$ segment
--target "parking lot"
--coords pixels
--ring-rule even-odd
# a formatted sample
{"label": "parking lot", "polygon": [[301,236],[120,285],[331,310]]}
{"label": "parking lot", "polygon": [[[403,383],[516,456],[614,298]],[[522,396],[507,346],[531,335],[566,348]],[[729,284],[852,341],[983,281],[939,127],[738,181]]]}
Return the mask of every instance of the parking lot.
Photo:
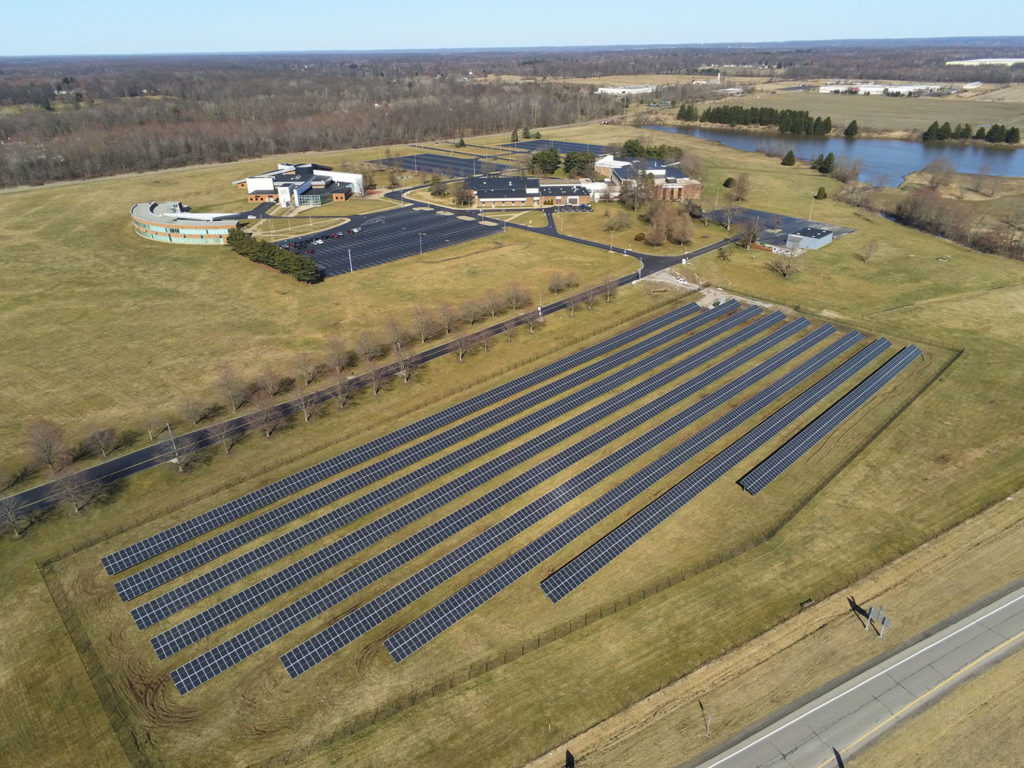
{"label": "parking lot", "polygon": [[449,216],[424,207],[414,206],[383,212],[354,216],[347,224],[300,238],[290,238],[276,243],[283,247],[289,247],[297,253],[310,254],[326,278],[386,263],[420,253],[453,245],[495,233],[497,228],[483,225],[474,213],[454,213]]}

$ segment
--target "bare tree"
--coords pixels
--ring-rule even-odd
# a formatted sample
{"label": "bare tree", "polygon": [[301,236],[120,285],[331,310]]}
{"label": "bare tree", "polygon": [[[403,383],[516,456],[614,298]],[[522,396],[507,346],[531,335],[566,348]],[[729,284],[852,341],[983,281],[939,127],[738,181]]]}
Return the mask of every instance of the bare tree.
{"label": "bare tree", "polygon": [[253,399],[256,422],[267,438],[271,437],[277,429],[283,425],[284,417],[271,396],[266,390],[261,389],[257,391]]}
{"label": "bare tree", "polygon": [[555,272],[549,277],[548,284],[548,291],[554,294],[560,294],[566,287],[565,279],[560,272]]}
{"label": "bare tree", "polygon": [[598,287],[589,289],[583,293],[582,298],[584,303],[588,310],[592,309],[603,292],[602,287]]}
{"label": "bare tree", "polygon": [[181,402],[180,407],[181,414],[187,422],[193,425],[197,425],[206,418],[208,411],[207,405],[203,401],[196,397],[189,395],[184,398]]}
{"label": "bare tree", "polygon": [[570,290],[578,288],[580,284],[579,274],[574,271],[572,271],[565,273],[564,280],[566,288]]}
{"label": "bare tree", "polygon": [[222,445],[225,455],[229,454],[234,445],[241,439],[241,430],[235,428],[233,424],[229,421],[221,421],[213,424],[208,428],[208,432],[215,444]]}
{"label": "bare tree", "polygon": [[429,308],[422,305],[417,305],[412,308],[411,313],[414,328],[417,338],[423,343],[432,338],[438,333],[440,323],[434,312]]}
{"label": "bare tree", "polygon": [[299,379],[307,387],[317,378],[320,372],[320,365],[309,352],[303,351],[298,354],[295,363],[295,369],[299,375]]}
{"label": "bare tree", "polygon": [[232,412],[236,412],[245,402],[248,394],[247,387],[244,382],[230,366],[224,366],[218,374],[217,387],[228,403],[231,408]]}
{"label": "bare tree", "polygon": [[331,391],[337,403],[339,410],[344,409],[347,404],[352,401],[358,391],[358,386],[350,379],[344,375],[339,375],[332,386]]}
{"label": "bare tree", "polygon": [[745,249],[749,250],[752,245],[757,241],[758,231],[758,227],[755,221],[745,220],[740,228],[739,242]]}
{"label": "bare tree", "polygon": [[750,178],[748,174],[744,172],[737,175],[734,185],[731,190],[733,198],[737,201],[743,201],[750,195]]}
{"label": "bare tree", "polygon": [[327,356],[327,363],[335,372],[339,377],[351,364],[351,360],[352,354],[340,337],[336,336],[331,336],[326,340],[325,345]]}
{"label": "bare tree", "polygon": [[13,497],[0,498],[0,520],[10,528],[13,538],[20,538],[20,533],[18,529],[18,521],[20,506]]}
{"label": "bare tree", "polygon": [[180,437],[171,437],[170,442],[171,453],[172,455],[171,462],[175,463],[179,472],[184,474],[192,465],[198,456],[200,446],[197,440],[187,435]]}
{"label": "bare tree", "polygon": [[618,282],[613,278],[607,275],[601,288],[606,302],[611,302],[618,290]]}
{"label": "bare tree", "polygon": [[457,328],[459,320],[459,315],[454,305],[447,301],[442,301],[437,308],[437,315],[441,328],[446,335],[450,334]]}
{"label": "bare tree", "polygon": [[396,364],[398,372],[406,384],[409,381],[418,366],[417,359],[413,356],[408,355],[400,350],[396,356]]}
{"label": "bare tree", "polygon": [[928,185],[934,189],[947,185],[955,178],[956,172],[954,167],[947,159],[941,158],[932,161],[926,165],[922,172],[926,177]]}
{"label": "bare tree", "polygon": [[574,316],[580,302],[580,296],[573,294],[565,298],[565,305],[569,312],[570,317]]}
{"label": "bare tree", "polygon": [[303,390],[298,393],[295,401],[303,416],[304,422],[309,422],[316,414],[320,406],[320,402],[314,393],[307,390]]}
{"label": "bare tree", "polygon": [[483,351],[488,352],[493,344],[494,338],[494,334],[485,331],[478,336],[479,344]]}
{"label": "bare tree", "polygon": [[530,293],[520,282],[510,282],[505,286],[504,293],[506,304],[510,310],[519,310],[526,306],[530,299]]}
{"label": "bare tree", "polygon": [[386,330],[390,347],[397,352],[401,350],[402,346],[409,340],[410,334],[394,315],[388,315],[386,319]]}
{"label": "bare tree", "polygon": [[526,313],[526,322],[530,333],[533,334],[538,327],[542,324],[543,319],[539,310],[532,310]]}
{"label": "bare tree", "polygon": [[728,250],[725,246],[721,246],[717,251],[717,256],[721,261],[726,262],[730,261],[730,256]]}
{"label": "bare tree", "polygon": [[83,511],[98,497],[99,487],[97,483],[86,479],[79,473],[61,475],[55,483],[59,499],[71,505],[74,514],[78,515]]}
{"label": "bare tree", "polygon": [[465,324],[474,325],[482,319],[485,315],[486,311],[480,302],[475,300],[468,300],[460,304],[459,309],[460,320]]}
{"label": "bare tree", "polygon": [[470,351],[474,343],[468,335],[461,335],[456,337],[452,343],[453,348],[457,355],[460,362],[464,360],[465,355]]}
{"label": "bare tree", "polygon": [[106,458],[108,454],[117,448],[119,444],[119,437],[115,429],[108,427],[98,427],[93,430],[87,439],[88,446],[93,450],[99,452],[102,457]]}
{"label": "bare tree", "polygon": [[381,390],[386,385],[392,374],[388,366],[377,366],[370,369],[369,374],[374,395],[377,395]]}
{"label": "bare tree", "polygon": [[373,333],[369,331],[365,331],[360,334],[357,340],[356,348],[360,358],[369,363],[381,357],[383,349],[383,345],[379,338]]}
{"label": "bare tree", "polygon": [[272,397],[276,396],[284,390],[284,382],[282,378],[274,369],[269,366],[264,366],[261,370],[258,378],[259,386],[265,393]]}
{"label": "bare tree", "polygon": [[620,232],[630,227],[633,222],[633,218],[624,210],[618,210],[615,214],[609,217],[604,226],[605,231]]}
{"label": "bare tree", "polygon": [[47,466],[50,470],[51,476],[55,475],[68,461],[70,454],[70,449],[64,440],[62,430],[54,423],[46,419],[37,419],[30,424],[27,431],[27,444],[32,459]]}
{"label": "bare tree", "polygon": [[857,256],[863,263],[868,264],[873,260],[879,249],[879,243],[875,238],[866,242],[862,247]]}
{"label": "bare tree", "polygon": [[483,302],[487,312],[492,318],[501,312],[505,304],[502,296],[492,289],[488,289],[485,294]]}
{"label": "bare tree", "polygon": [[23,466],[13,466],[6,464],[0,463],[0,493],[4,493],[13,487],[27,476],[28,472],[27,467]]}
{"label": "bare tree", "polygon": [[780,255],[773,260],[768,262],[767,266],[771,271],[784,278],[788,278],[798,273],[800,269],[800,263],[795,256]]}
{"label": "bare tree", "polygon": [[502,331],[506,337],[507,342],[511,343],[515,334],[517,324],[514,319],[510,318],[502,324]]}

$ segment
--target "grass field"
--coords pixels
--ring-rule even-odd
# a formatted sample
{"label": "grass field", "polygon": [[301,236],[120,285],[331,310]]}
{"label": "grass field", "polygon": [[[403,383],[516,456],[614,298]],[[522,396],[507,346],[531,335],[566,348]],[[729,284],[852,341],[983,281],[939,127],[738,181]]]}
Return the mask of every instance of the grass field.
{"label": "grass field", "polygon": [[[6,333],[0,367],[0,389],[7,416],[0,428],[0,457],[20,453],[26,424],[44,414],[63,424],[72,438],[83,435],[94,423],[138,428],[150,413],[173,413],[184,396],[209,397],[219,369],[227,363],[250,377],[268,365],[286,372],[300,351],[320,355],[325,337],[338,334],[353,342],[363,329],[382,329],[389,313],[399,317],[415,303],[434,304],[441,295],[455,302],[478,297],[515,279],[536,292],[543,289],[553,268],[576,270],[585,286],[635,269],[632,259],[516,230],[309,286],[238,257],[225,248],[175,246],[150,242],[133,234],[127,209],[137,200],[174,199],[232,210],[244,204],[244,197],[229,181],[270,164],[265,160],[211,168],[172,171],[0,194],[0,215],[7,223],[3,262],[9,276],[0,289]],[[58,225],[51,216],[54,210],[62,211]],[[274,221],[277,236],[286,224]]]}
{"label": "grass field", "polygon": [[[503,377],[512,363],[538,365],[617,327],[625,327],[682,298],[633,286],[592,313],[554,316],[536,337],[521,331],[508,356],[479,352],[462,366],[451,359],[426,368],[420,385],[393,389],[351,411],[266,440],[253,440],[187,478],[162,469],[135,478],[110,505],[89,512],[89,539],[80,551],[56,559],[41,576],[33,564],[65,552],[82,536],[82,520],[56,515],[30,528],[22,541],[0,541],[2,608],[14,626],[31,627],[0,649],[5,750],[20,764],[72,765],[87,743],[103,764],[123,764],[120,743],[137,762],[183,765],[217,764],[374,765],[398,761],[419,765],[518,764],[537,756],[792,617],[806,598],[822,601],[1024,486],[1019,424],[1024,423],[1024,383],[1016,373],[1023,350],[1024,265],[976,253],[828,200],[815,203],[814,218],[858,230],[805,260],[803,271],[786,281],[769,272],[764,253],[735,250],[728,261],[704,257],[683,270],[688,279],[797,308],[807,315],[922,346],[926,357],[908,375],[758,497],[745,496],[728,476],[557,607],[544,600],[533,573],[396,667],[378,642],[433,601],[423,600],[296,682],[287,680],[275,656],[358,602],[354,600],[182,699],[165,678],[174,661],[158,663],[99,568],[100,555],[448,402],[458,400]],[[334,297],[330,311],[297,301],[295,284],[253,285],[267,276],[209,284],[244,271],[236,262],[204,271],[200,256],[181,253],[188,269],[166,267],[142,300],[161,308],[157,286],[197,313],[214,312],[222,328],[239,313],[238,294],[263,302],[259,325],[228,328],[233,339],[257,335],[249,352],[297,349],[265,329],[285,317],[293,335],[309,326],[308,312],[340,319],[355,295],[383,299],[370,279]],[[127,269],[140,282],[153,272],[132,268],[129,230],[116,273],[89,260],[99,276],[71,264],[70,245],[58,263],[72,272],[65,281],[28,262],[27,250],[43,228],[15,234],[19,269],[35,270],[18,288],[14,328],[42,322],[52,333],[61,310],[95,323],[82,307],[89,292],[126,297],[109,278]],[[817,186],[836,187],[813,172],[679,136],[678,144],[704,161],[706,202],[727,175],[751,174],[750,206],[802,216]],[[369,273],[391,291],[454,290],[467,273],[433,271],[431,264],[408,260]],[[768,710],[846,670],[846,656],[822,652],[814,673],[757,699]],[[624,126],[591,126],[544,132],[546,138],[611,142],[638,136],[661,143],[667,136]],[[541,252],[546,240],[526,232],[513,241],[507,233],[501,248],[528,250],[539,276],[570,251]],[[721,739],[755,719],[747,685],[734,694],[745,701],[716,719]],[[71,230],[80,251],[107,234],[117,244],[119,207],[109,202],[105,227]],[[962,571],[963,595],[986,593],[1004,574],[994,567]],[[671,759],[681,761],[708,747],[698,720],[674,726],[686,737]],[[22,222],[41,207],[0,197],[0,209]],[[877,238],[885,247],[868,265],[855,258],[864,241]],[[783,677],[808,656],[769,654]],[[75,304],[52,288],[87,280]],[[458,577],[460,583],[501,559],[507,547]],[[202,345],[219,347],[211,356],[236,354],[207,331]],[[191,348],[179,375],[205,369]],[[35,733],[59,728],[60,738],[43,746]],[[490,272],[469,253],[455,262]],[[120,313],[105,327],[117,329],[135,315]],[[527,268],[498,259],[519,280]],[[384,581],[388,584],[418,567],[417,560]],[[1005,525],[1024,519],[1024,510],[1014,507]],[[579,549],[572,549],[540,569],[546,572]],[[94,388],[106,394],[115,384],[101,380]],[[70,384],[63,397],[77,403]],[[367,726],[347,733],[353,720]]]}
{"label": "grass field", "polygon": [[941,97],[913,97],[851,96],[795,91],[769,93],[760,92],[729,101],[749,106],[768,107],[783,109],[806,110],[817,116],[830,116],[834,126],[841,127],[855,119],[862,130],[885,132],[894,131],[924,131],[932,122],[969,123],[974,126],[996,122],[1008,125],[1024,126],[1024,103],[1016,101],[988,101]]}

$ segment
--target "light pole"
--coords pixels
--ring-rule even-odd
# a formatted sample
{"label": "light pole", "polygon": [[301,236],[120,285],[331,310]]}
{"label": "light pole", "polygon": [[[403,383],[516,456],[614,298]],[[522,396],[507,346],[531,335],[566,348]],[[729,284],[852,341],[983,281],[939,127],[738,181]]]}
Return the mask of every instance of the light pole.
{"label": "light pole", "polygon": [[353,266],[351,251],[351,247],[347,249],[348,254],[348,258],[350,267],[350,274],[354,271]]}
{"label": "light pole", "polygon": [[613,234],[614,234],[612,230],[610,230],[609,233],[609,239],[610,237],[609,246],[609,253],[613,252]]}
{"label": "light pole", "polygon": [[173,457],[175,460],[178,458],[178,454],[176,446],[174,439],[173,433],[169,424],[165,422],[165,425],[169,434],[172,448]]}
{"label": "light pole", "polygon": [[813,205],[815,198],[813,195],[811,201],[810,206],[810,210],[808,218],[809,220],[813,220]]}
{"label": "light pole", "polygon": [[421,256],[423,252],[423,237],[424,233],[420,232],[422,233],[419,233],[419,252]]}

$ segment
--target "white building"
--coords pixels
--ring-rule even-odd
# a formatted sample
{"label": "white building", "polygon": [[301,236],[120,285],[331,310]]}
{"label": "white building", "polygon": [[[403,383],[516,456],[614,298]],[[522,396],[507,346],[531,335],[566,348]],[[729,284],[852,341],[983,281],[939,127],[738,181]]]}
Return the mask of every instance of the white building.
{"label": "white building", "polygon": [[837,82],[824,85],[819,88],[819,93],[831,93],[835,94],[854,93],[861,95],[878,95],[893,94],[908,95],[920,92],[936,92],[942,90],[945,86],[937,84],[880,84],[871,82],[867,83],[843,83]]}
{"label": "white building", "polygon": [[1012,66],[1019,63],[1024,63],[1024,58],[978,58],[980,59],[954,60],[945,62],[946,65],[969,66]]}
{"label": "white building", "polygon": [[654,85],[632,85],[628,86],[605,86],[599,87],[596,91],[597,94],[613,95],[639,95],[652,93],[656,90]]}
{"label": "white building", "polygon": [[330,167],[312,163],[297,164],[280,162],[275,170],[238,180],[233,183],[239,187],[246,187],[249,202],[274,202],[284,207],[306,205],[319,205],[332,200],[344,199],[353,194],[364,194],[363,175],[334,171]]}

